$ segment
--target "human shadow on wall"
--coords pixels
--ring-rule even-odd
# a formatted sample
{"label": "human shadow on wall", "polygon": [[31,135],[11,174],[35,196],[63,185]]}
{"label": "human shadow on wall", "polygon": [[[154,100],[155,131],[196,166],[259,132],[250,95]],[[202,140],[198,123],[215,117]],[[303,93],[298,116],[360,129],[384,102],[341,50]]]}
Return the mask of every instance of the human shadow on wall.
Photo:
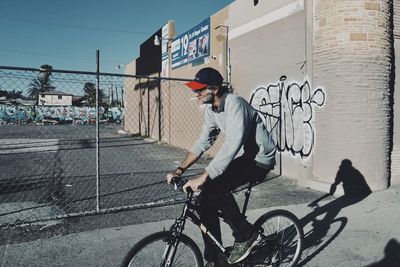
{"label": "human shadow on wall", "polygon": [[384,258],[378,262],[372,264],[365,267],[381,267],[398,266],[400,262],[400,243],[395,239],[391,239],[387,244],[384,249]]}
{"label": "human shadow on wall", "polygon": [[[314,208],[314,210],[299,220],[303,229],[307,226],[304,236],[303,252],[302,261],[298,264],[301,266],[305,265],[313,258],[329,245],[341,232],[347,224],[348,218],[346,217],[337,217],[342,209],[355,204],[361,201],[369,195],[371,191],[365,180],[364,176],[355,168],[353,166],[351,161],[347,159],[342,161],[335,178],[335,182],[331,186],[329,193],[311,202],[308,206]],[[337,188],[337,187],[341,182],[344,190],[344,195],[321,206],[319,204],[320,201],[334,194]],[[311,230],[308,225],[311,223]]]}

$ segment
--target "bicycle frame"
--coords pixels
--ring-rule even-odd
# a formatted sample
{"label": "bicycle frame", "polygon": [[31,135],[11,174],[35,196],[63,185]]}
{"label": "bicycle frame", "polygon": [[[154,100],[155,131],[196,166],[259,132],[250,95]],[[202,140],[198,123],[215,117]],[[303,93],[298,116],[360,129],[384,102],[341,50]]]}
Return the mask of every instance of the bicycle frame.
{"label": "bicycle frame", "polygon": [[[170,230],[174,239],[173,238],[174,249],[173,253],[169,253],[170,256],[167,260],[166,266],[170,266],[172,263],[171,259],[173,259],[178,243],[178,239],[179,235],[183,232],[187,218],[195,225],[212,241],[215,246],[221,253],[225,253],[226,249],[215,237],[201,222],[200,217],[193,212],[197,210],[197,206],[192,203],[193,197],[193,192],[190,192],[187,197],[181,216],[175,220],[174,224],[171,226]],[[254,184],[250,183],[245,193],[245,200],[242,209],[242,214],[245,215],[247,208],[250,196],[251,190]],[[223,219],[223,213],[218,215]],[[165,252],[168,253],[168,251]]]}

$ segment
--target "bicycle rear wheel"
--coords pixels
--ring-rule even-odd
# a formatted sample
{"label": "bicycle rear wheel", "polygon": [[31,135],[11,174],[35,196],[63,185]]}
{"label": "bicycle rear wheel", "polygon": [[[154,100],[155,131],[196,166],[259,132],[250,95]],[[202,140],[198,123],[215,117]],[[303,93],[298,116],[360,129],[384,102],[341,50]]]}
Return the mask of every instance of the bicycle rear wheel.
{"label": "bicycle rear wheel", "polygon": [[250,262],[250,266],[296,266],[301,256],[304,236],[303,230],[300,225],[300,223],[296,216],[288,211],[284,210],[274,210],[269,212],[268,212],[259,218],[254,225],[260,232],[263,238],[261,242],[254,248],[252,253],[248,259]]}
{"label": "bicycle rear wheel", "polygon": [[[164,231],[152,234],[146,237],[133,246],[125,257],[121,266],[124,267],[144,267],[142,266],[155,267],[166,266],[166,260],[173,252],[172,237],[171,232]],[[203,267],[203,259],[200,250],[193,240],[182,233],[179,238],[179,242],[172,261],[172,265],[168,266],[179,267]]]}

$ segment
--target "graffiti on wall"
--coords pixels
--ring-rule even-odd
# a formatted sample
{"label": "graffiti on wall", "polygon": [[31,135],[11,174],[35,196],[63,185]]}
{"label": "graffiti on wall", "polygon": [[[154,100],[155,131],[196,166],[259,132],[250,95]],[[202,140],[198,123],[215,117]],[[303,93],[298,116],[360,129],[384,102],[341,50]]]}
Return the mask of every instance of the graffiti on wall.
{"label": "graffiti on wall", "polygon": [[[64,107],[33,106],[13,105],[4,105],[0,104],[0,123],[7,123],[17,124],[24,123],[39,123],[46,120],[62,124],[66,123],[85,124],[95,122],[96,118],[96,109],[93,107],[76,107],[72,106]],[[123,118],[123,108],[117,107],[109,108],[107,111],[101,106],[99,111],[100,115],[100,120],[110,122],[120,123]]]}
{"label": "graffiti on wall", "polygon": [[270,131],[279,151],[289,151],[293,155],[298,155],[302,158],[307,158],[312,152],[315,141],[315,129],[313,121],[316,108],[321,108],[325,103],[326,96],[325,91],[321,88],[312,90],[307,80],[302,83],[292,82],[285,84],[286,76],[282,76],[277,84],[271,84],[266,87],[262,86],[255,89],[251,96],[250,104],[262,114],[267,128]]}

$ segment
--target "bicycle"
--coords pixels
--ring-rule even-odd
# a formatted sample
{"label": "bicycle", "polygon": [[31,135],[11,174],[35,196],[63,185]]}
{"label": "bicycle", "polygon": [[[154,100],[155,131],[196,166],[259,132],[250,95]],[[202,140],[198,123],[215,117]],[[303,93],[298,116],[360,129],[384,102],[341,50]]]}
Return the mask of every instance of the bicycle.
{"label": "bicycle", "polygon": [[[216,240],[216,238],[206,228],[201,222],[199,217],[196,213],[197,209],[193,191],[189,189],[181,215],[174,223],[168,231],[157,232],[149,235],[141,240],[132,247],[126,255],[122,263],[121,267],[149,266],[168,267],[173,266],[204,267],[202,254],[197,244],[189,237],[183,233],[187,218],[193,223],[212,240],[213,243],[220,253],[217,266],[230,266],[247,267],[254,266],[258,267],[265,266],[296,266],[301,256],[304,236],[303,229],[301,228],[299,219],[292,213],[286,210],[280,209],[272,210],[259,217],[253,225],[261,234],[262,238],[258,245],[254,247],[250,255],[240,263],[229,265],[227,261],[231,247],[226,248]],[[242,214],[246,213],[252,187],[260,183],[260,181],[248,184],[242,209]],[[183,186],[187,180],[183,179],[173,181],[174,188],[182,190]],[[219,215],[223,220],[223,214]]]}

